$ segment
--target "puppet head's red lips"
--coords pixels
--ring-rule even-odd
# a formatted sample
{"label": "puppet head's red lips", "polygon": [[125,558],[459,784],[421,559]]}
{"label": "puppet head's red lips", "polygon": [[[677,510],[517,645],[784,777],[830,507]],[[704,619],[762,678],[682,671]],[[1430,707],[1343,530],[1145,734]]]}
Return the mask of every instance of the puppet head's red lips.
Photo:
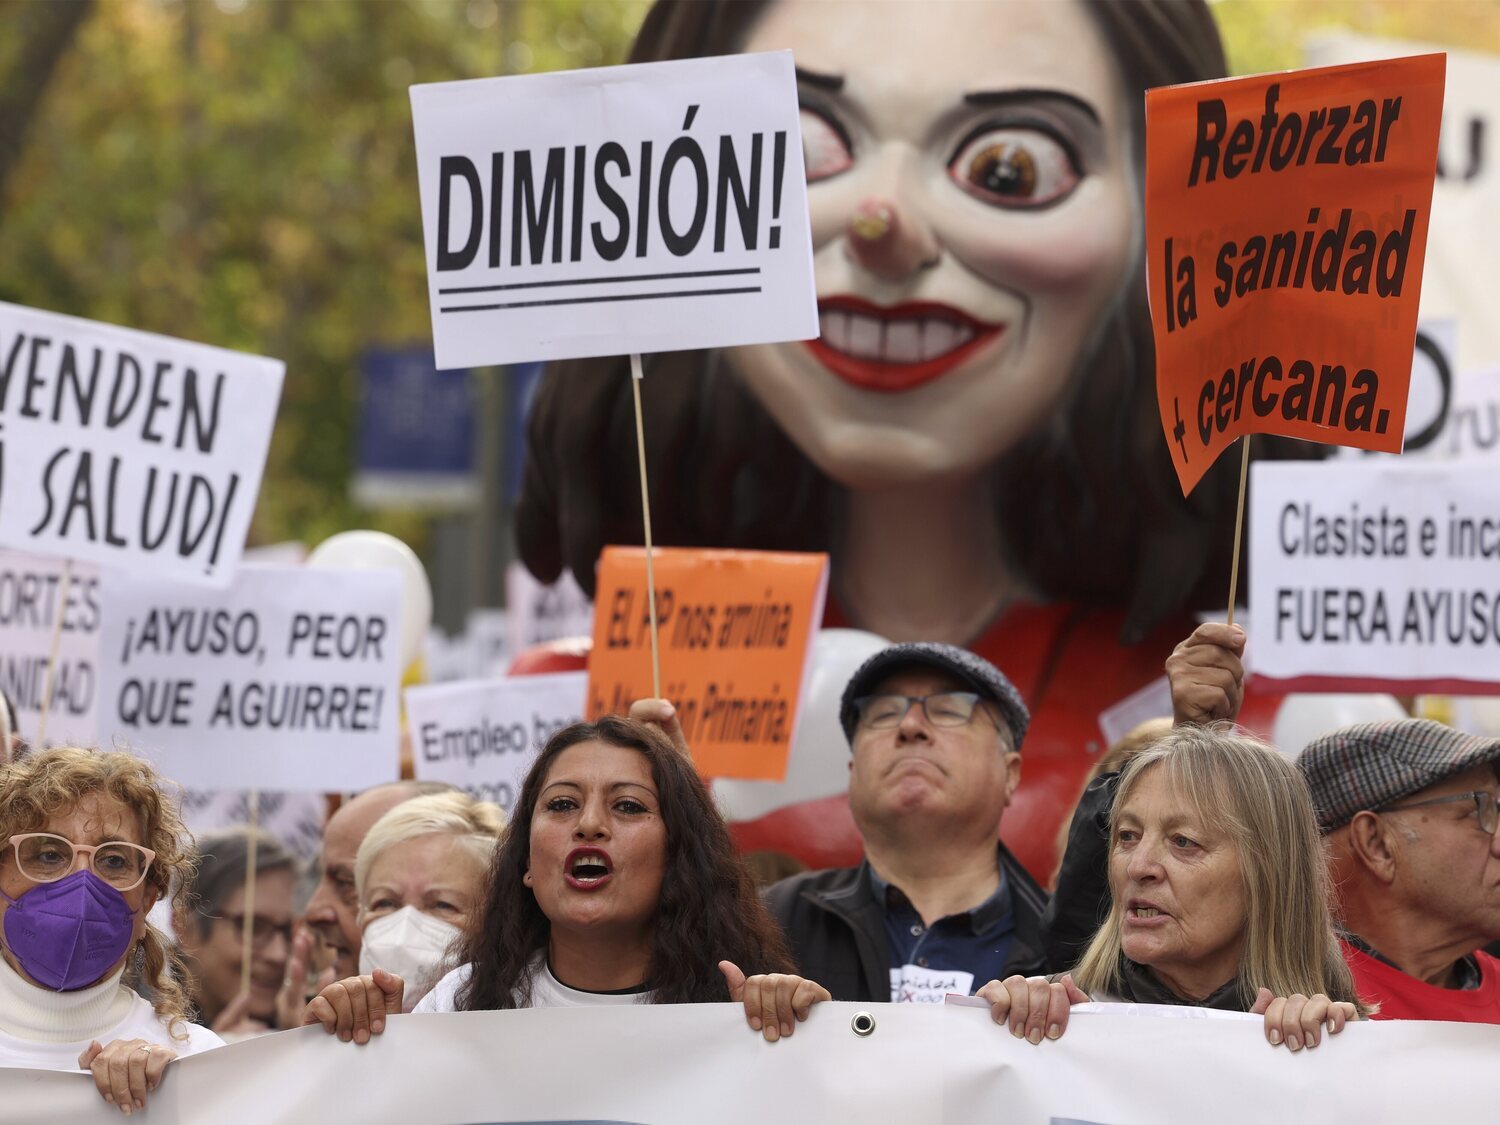
{"label": "puppet head's red lips", "polygon": [[908,302],[893,306],[878,306],[856,297],[827,297],[819,302],[821,338],[806,345],[816,358],[835,375],[862,389],[884,392],[905,392],[946,374],[1002,332],[1005,325],[984,323],[950,306],[929,302]]}

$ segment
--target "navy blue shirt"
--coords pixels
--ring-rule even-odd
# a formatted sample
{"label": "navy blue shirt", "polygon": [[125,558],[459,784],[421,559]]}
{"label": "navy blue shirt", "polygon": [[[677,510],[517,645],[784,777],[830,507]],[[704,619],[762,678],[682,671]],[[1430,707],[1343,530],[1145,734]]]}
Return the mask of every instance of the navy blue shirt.
{"label": "navy blue shirt", "polygon": [[944,917],[927,926],[901,888],[884,881],[871,867],[869,871],[876,901],[883,906],[891,972],[892,1002],[940,1002],[945,992],[971,993],[991,980],[1000,979],[1014,939],[1015,921],[1010,889],[1002,871],[1000,885],[990,897],[969,911]]}

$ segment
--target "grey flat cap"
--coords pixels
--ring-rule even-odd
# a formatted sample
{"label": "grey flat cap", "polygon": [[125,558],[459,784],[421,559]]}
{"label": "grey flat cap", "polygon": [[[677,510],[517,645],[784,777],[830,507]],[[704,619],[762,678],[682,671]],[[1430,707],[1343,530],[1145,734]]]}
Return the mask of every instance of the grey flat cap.
{"label": "grey flat cap", "polygon": [[853,675],[842,697],[840,720],[847,738],[852,743],[858,716],[857,700],[871,694],[881,681],[896,671],[913,668],[929,668],[949,673],[999,708],[1011,734],[1014,750],[1019,751],[1029,724],[1030,715],[1022,696],[1009,679],[987,660],[965,649],[951,645],[928,642],[895,644],[869,657]]}
{"label": "grey flat cap", "polygon": [[1500,739],[1473,736],[1427,719],[1400,719],[1353,725],[1335,730],[1311,742],[1296,761],[1311,789],[1320,827],[1325,834],[1348,823],[1359,811],[1378,809],[1476,766],[1500,761]]}

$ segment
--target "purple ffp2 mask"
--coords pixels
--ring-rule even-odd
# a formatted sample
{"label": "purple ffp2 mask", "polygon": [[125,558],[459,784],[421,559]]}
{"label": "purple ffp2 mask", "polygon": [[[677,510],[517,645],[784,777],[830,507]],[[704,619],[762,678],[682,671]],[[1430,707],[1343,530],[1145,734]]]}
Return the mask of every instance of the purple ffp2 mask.
{"label": "purple ffp2 mask", "polygon": [[45,987],[60,992],[77,990],[97,983],[128,950],[134,930],[135,914],[121,893],[91,871],[77,871],[57,881],[36,886],[17,899],[1,894],[10,905],[4,916],[3,929],[5,944],[25,973]]}

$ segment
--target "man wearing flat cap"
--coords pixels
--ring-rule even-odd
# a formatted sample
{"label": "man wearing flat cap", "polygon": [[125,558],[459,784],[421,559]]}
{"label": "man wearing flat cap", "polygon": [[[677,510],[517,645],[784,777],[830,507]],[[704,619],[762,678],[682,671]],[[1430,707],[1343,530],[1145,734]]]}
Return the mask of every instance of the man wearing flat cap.
{"label": "man wearing flat cap", "polygon": [[864,841],[866,860],[859,867],[803,874],[778,883],[768,891],[768,903],[787,933],[802,974],[825,985],[837,1001],[940,1001],[947,992],[971,993],[976,983],[1042,970],[1038,925],[1047,896],[996,836],[998,825],[1020,779],[1021,749],[1030,715],[1018,691],[997,668],[966,650],[941,643],[897,644],[872,656],[854,675],[843,694],[840,718],[852,749],[849,804]]}
{"label": "man wearing flat cap", "polygon": [[1344,951],[1361,997],[1381,1004],[1375,1017],[1500,1023],[1500,962],[1481,948],[1500,937],[1500,816],[1500,739],[1475,737],[1428,720],[1408,719],[1355,725],[1334,731],[1309,744],[1297,761],[1310,785],[1321,828],[1330,846],[1331,873],[1341,902],[1346,935]]}

